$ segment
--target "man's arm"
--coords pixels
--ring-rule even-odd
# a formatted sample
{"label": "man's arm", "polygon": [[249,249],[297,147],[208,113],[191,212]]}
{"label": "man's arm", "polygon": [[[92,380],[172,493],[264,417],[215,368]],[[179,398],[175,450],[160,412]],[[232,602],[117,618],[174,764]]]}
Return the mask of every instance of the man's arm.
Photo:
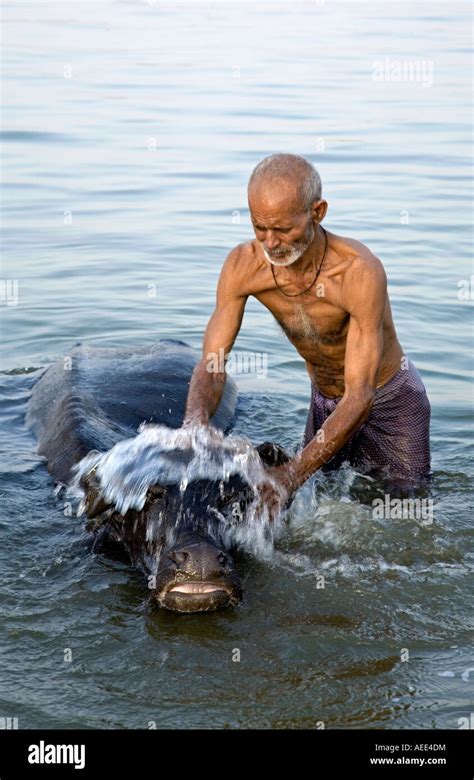
{"label": "man's arm", "polygon": [[245,271],[245,260],[243,248],[240,244],[228,254],[221,271],[217,288],[216,306],[207,326],[203,342],[203,356],[196,366],[192,375],[189,389],[183,426],[196,422],[206,424],[218,408],[223,392],[226,378],[225,363],[240,329],[246,302],[248,296],[242,292],[241,280]]}
{"label": "man's arm", "polygon": [[380,261],[373,256],[369,263],[358,261],[348,274],[343,286],[343,298],[345,306],[350,315],[350,320],[346,344],[344,373],[345,389],[343,396],[318,433],[306,447],[287,464],[279,469],[290,491],[296,490],[317,470],[341,449],[368,417],[373,401],[383,344],[382,328],[387,286],[385,272]]}

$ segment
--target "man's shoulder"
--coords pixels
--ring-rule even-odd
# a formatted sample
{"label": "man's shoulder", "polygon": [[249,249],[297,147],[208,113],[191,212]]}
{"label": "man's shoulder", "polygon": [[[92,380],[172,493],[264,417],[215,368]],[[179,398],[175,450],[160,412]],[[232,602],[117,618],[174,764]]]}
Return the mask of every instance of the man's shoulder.
{"label": "man's shoulder", "polygon": [[331,242],[338,257],[336,263],[329,272],[328,276],[339,276],[340,282],[340,302],[343,308],[350,313],[366,309],[368,301],[385,301],[387,281],[383,265],[379,258],[361,241],[343,236],[335,236],[335,240]]}
{"label": "man's shoulder", "polygon": [[238,286],[241,291],[245,288],[246,294],[251,294],[252,290],[252,281],[255,277],[256,272],[261,264],[256,249],[254,242],[252,240],[238,244],[232,248],[227,255],[222,267],[221,275],[234,285]]}
{"label": "man's shoulder", "polygon": [[238,244],[230,250],[224,263],[229,266],[236,265],[242,265],[242,261],[247,263],[254,261],[257,255],[256,252],[255,242],[252,240],[251,240]]}
{"label": "man's shoulder", "polygon": [[359,279],[370,279],[370,278],[383,280],[385,277],[385,270],[382,262],[362,241],[344,236],[335,236],[334,247],[340,261],[336,266],[335,271],[338,267],[344,270],[344,277],[345,281],[353,282]]}

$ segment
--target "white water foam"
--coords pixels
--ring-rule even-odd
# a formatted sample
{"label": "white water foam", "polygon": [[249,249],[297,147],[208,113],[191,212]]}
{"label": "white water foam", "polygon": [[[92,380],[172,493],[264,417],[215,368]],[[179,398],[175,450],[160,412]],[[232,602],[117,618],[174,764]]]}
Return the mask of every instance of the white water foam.
{"label": "white water foam", "polygon": [[[144,506],[148,489],[156,485],[178,485],[183,493],[191,482],[202,479],[224,481],[237,474],[253,489],[254,499],[239,522],[230,524],[226,518],[215,510],[216,514],[226,526],[224,530],[229,543],[235,543],[260,556],[265,557],[272,553],[274,537],[281,531],[280,517],[270,518],[267,508],[258,504],[258,486],[265,482],[275,483],[266,473],[261,458],[248,438],[243,436],[227,435],[212,426],[195,424],[184,428],[172,429],[164,425],[155,425],[144,423],[139,427],[137,437],[121,441],[108,451],[103,453],[91,451],[74,467],[74,478],[70,488],[71,495],[84,495],[79,481],[92,472],[105,502],[123,514],[130,509],[140,510]],[[283,505],[286,497],[276,484]],[[84,509],[84,502],[79,511]]]}

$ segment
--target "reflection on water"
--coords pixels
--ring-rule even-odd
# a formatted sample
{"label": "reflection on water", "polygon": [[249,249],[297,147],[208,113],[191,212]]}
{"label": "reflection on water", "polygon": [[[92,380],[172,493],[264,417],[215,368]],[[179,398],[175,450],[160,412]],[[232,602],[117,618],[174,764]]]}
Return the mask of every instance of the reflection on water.
{"label": "reflection on water", "polygon": [[[168,727],[314,727],[323,721],[326,728],[456,728],[472,708],[468,670],[472,608],[471,377],[469,161],[470,87],[467,57],[470,11],[465,3],[392,4],[382,15],[379,3],[164,3],[17,3],[5,1],[3,26],[3,277],[18,282],[4,298],[0,413],[7,438],[0,465],[3,474],[0,565],[3,675],[0,712],[18,717],[20,727]],[[325,224],[331,231],[363,241],[385,264],[399,341],[422,375],[432,405],[433,521],[374,517],[371,503],[355,497],[354,474],[344,470],[330,479],[317,475],[304,485],[290,510],[273,558],[262,560],[245,551],[238,558],[246,599],[238,610],[188,618],[146,610],[143,581],[127,565],[90,554],[82,520],[55,491],[24,425],[25,406],[38,368],[67,352],[77,340],[104,345],[149,344],[163,337],[179,338],[198,347],[214,304],[218,273],[228,249],[252,236],[245,189],[252,168],[265,155],[279,150],[308,155],[319,169],[329,209]],[[311,392],[303,364],[267,311],[251,299],[234,349],[266,356],[266,375],[236,374],[241,393],[233,433],[256,444],[273,440],[293,452],[301,442]],[[419,62],[432,81],[374,78],[374,63]],[[241,664],[231,663],[234,647],[241,649]],[[64,648],[72,648],[73,662],[64,662]]]}

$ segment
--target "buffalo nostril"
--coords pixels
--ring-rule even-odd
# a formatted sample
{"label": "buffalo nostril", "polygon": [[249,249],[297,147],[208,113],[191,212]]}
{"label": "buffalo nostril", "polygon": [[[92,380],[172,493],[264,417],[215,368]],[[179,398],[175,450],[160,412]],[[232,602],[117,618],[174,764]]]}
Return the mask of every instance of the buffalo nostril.
{"label": "buffalo nostril", "polygon": [[189,553],[185,551],[181,550],[173,550],[169,555],[170,559],[176,564],[179,565],[184,564],[188,557],[189,557]]}

